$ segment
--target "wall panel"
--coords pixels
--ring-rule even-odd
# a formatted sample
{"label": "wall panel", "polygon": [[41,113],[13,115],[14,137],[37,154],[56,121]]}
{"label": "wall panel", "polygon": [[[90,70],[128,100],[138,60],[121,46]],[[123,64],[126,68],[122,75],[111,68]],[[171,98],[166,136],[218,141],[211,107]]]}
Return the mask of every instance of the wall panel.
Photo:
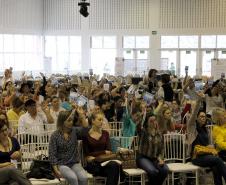
{"label": "wall panel", "polygon": [[68,31],[69,30],[80,30],[81,28],[81,16],[79,12],[78,2],[80,1],[76,0],[44,0],[44,26],[43,28],[44,32],[48,31],[52,32],[62,30]]}
{"label": "wall panel", "polygon": [[153,0],[93,0],[89,2],[91,3],[90,9],[89,26],[90,29],[148,29],[149,27],[149,21],[150,17],[149,6],[152,1]]}
{"label": "wall panel", "polygon": [[40,33],[41,35],[43,28],[43,0],[0,0],[0,32],[3,33]]}
{"label": "wall panel", "polygon": [[160,0],[160,5],[159,16],[160,14],[159,28],[164,29],[184,29],[188,28],[190,29],[203,28],[210,29],[221,28],[225,28],[226,22],[226,0]]}

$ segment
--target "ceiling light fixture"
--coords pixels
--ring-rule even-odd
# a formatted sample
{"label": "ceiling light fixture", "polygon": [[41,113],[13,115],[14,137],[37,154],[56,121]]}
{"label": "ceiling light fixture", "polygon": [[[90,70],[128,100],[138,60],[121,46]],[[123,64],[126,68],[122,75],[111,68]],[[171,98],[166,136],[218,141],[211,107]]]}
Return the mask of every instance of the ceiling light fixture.
{"label": "ceiling light fixture", "polygon": [[80,6],[80,11],[79,9],[80,14],[84,16],[84,17],[88,17],[89,13],[88,12],[88,6],[90,6],[90,3],[84,2],[87,0],[83,0],[77,4],[79,5],[77,6]]}

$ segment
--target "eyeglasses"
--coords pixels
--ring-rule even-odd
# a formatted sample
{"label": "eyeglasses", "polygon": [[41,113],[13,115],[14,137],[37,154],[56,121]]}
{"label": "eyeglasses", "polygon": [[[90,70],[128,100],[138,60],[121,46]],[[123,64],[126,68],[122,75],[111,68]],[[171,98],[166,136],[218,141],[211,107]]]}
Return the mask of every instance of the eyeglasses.
{"label": "eyeglasses", "polygon": [[9,128],[5,128],[1,130],[0,129],[0,133],[2,133],[9,130],[7,129]]}
{"label": "eyeglasses", "polygon": [[205,116],[207,115],[201,115],[198,117],[203,118],[207,117]]}

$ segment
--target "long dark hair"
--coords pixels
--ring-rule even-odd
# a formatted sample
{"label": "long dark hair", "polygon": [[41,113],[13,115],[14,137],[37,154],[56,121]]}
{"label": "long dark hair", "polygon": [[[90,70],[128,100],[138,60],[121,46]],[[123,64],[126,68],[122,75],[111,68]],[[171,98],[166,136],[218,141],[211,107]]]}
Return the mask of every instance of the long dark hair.
{"label": "long dark hair", "polygon": [[61,132],[63,131],[64,122],[68,119],[71,114],[71,111],[61,111],[58,116],[57,123],[57,130]]}
{"label": "long dark hair", "polygon": [[0,115],[4,115],[6,119],[5,120],[1,119],[0,120],[4,121],[7,127],[9,127],[9,123],[7,115],[5,111],[1,109],[0,110]]}
{"label": "long dark hair", "polygon": [[0,120],[0,130],[6,125],[8,129],[8,125],[6,121],[1,119]]}

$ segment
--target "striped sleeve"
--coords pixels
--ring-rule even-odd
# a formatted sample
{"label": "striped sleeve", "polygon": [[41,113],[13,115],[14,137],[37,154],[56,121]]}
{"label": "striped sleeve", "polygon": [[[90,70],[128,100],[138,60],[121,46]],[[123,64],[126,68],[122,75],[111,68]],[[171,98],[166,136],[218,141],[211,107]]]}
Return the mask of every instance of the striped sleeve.
{"label": "striped sleeve", "polygon": [[55,131],[51,136],[49,144],[49,159],[52,165],[57,165],[58,160],[57,157],[57,136]]}

